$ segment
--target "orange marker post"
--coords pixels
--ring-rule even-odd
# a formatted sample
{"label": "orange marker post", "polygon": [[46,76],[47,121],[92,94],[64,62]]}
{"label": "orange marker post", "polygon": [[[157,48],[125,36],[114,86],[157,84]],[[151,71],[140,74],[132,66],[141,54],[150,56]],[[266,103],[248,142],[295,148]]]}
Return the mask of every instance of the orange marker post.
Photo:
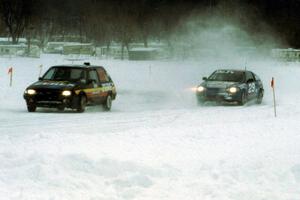
{"label": "orange marker post", "polygon": [[42,63],[39,67],[39,77],[41,77],[42,73],[43,66]]}
{"label": "orange marker post", "polygon": [[8,69],[8,73],[10,76],[10,85],[9,83],[10,87],[12,87],[13,75],[13,67],[11,67]]}
{"label": "orange marker post", "polygon": [[275,84],[274,77],[272,77],[271,84],[272,89],[273,93],[273,98],[274,112],[274,116],[277,117],[276,109],[276,105],[275,90]]}

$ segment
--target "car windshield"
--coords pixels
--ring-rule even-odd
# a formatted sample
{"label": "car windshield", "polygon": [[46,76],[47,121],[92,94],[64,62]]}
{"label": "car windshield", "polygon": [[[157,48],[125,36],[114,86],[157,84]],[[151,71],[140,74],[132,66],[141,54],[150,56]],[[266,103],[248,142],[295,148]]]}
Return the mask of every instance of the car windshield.
{"label": "car windshield", "polygon": [[208,79],[208,81],[219,81],[236,82],[243,82],[244,80],[244,72],[240,71],[226,70],[217,70],[219,71],[215,71]]}
{"label": "car windshield", "polygon": [[83,78],[85,78],[85,74],[83,69],[79,68],[61,67],[54,67],[52,68],[46,72],[47,73],[43,76],[43,80],[47,80],[64,81],[77,81]]}

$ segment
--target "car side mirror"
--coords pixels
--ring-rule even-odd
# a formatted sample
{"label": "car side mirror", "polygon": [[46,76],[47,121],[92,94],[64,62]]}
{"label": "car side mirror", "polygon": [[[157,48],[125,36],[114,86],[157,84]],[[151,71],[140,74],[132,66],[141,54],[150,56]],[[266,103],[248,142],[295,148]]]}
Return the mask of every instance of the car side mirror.
{"label": "car side mirror", "polygon": [[38,80],[41,81],[44,79],[41,77],[39,77]]}
{"label": "car side mirror", "polygon": [[254,79],[250,79],[246,82],[249,83],[255,82],[254,81]]}
{"label": "car side mirror", "polygon": [[202,80],[207,81],[207,77],[203,77]]}

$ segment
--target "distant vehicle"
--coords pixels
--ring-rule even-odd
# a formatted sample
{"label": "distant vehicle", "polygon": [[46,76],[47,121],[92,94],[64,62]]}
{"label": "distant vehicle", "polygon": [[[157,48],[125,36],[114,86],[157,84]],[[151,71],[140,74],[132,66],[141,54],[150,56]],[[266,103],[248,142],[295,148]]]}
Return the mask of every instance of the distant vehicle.
{"label": "distant vehicle", "polygon": [[26,101],[28,112],[35,112],[37,107],[43,107],[56,108],[61,111],[67,108],[75,109],[78,112],[84,112],[87,105],[103,105],[104,109],[108,111],[111,110],[112,102],[116,97],[116,88],[111,78],[104,68],[100,66],[91,66],[88,62],[83,65],[70,65],[54,66],[49,69],[38,81],[27,87],[24,93],[24,98]]}
{"label": "distant vehicle", "polygon": [[251,100],[255,100],[257,104],[261,103],[263,98],[264,92],[262,81],[260,79],[257,75],[250,71],[244,70],[235,70],[223,69],[214,71],[208,78],[204,77],[203,80],[205,81],[197,87],[196,94],[199,105],[207,101],[230,102],[236,102],[240,105],[243,105],[247,102]]}

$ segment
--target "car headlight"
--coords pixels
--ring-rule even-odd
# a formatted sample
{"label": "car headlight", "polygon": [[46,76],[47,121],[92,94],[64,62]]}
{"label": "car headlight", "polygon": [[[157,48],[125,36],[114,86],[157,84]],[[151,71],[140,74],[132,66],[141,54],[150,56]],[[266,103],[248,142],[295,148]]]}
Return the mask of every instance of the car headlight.
{"label": "car headlight", "polygon": [[36,93],[37,92],[33,89],[29,89],[25,91],[25,93],[31,95],[35,95]]}
{"label": "car headlight", "polygon": [[236,93],[239,89],[236,87],[231,87],[227,90],[231,93]]}
{"label": "car headlight", "polygon": [[200,92],[202,92],[206,89],[202,86],[198,86],[200,87],[197,87],[197,91]]}
{"label": "car headlight", "polygon": [[66,90],[62,92],[62,95],[65,96],[70,96],[71,95],[71,91],[67,90]]}

